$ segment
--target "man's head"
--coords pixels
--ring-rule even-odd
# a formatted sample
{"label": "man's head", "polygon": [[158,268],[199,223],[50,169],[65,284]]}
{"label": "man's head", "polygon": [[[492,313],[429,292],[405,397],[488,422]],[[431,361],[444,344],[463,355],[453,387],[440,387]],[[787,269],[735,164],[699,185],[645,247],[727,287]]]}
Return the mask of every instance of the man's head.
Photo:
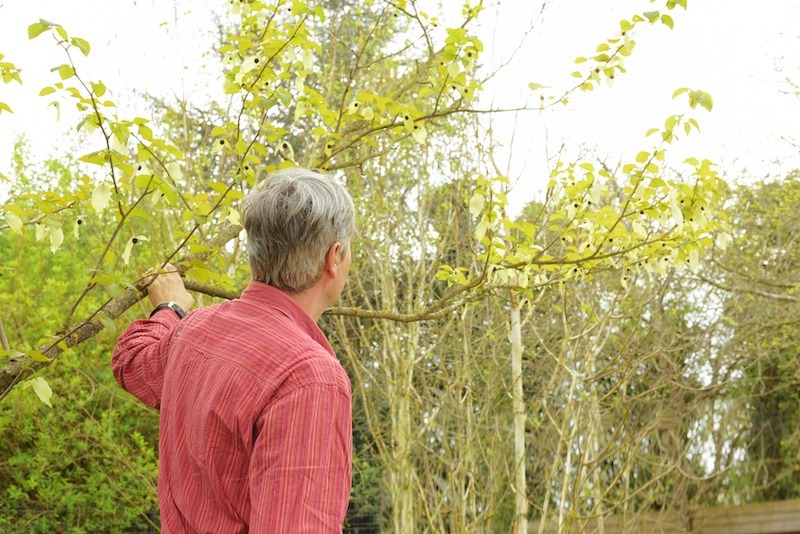
{"label": "man's head", "polygon": [[341,184],[321,174],[301,168],[290,168],[275,173],[266,179],[263,186],[252,191],[245,200],[244,224],[248,237],[249,261],[253,280],[267,283],[288,293],[298,293],[311,287],[321,276],[325,255],[335,243],[340,243],[340,254],[345,254],[355,232],[355,219],[352,199]]}

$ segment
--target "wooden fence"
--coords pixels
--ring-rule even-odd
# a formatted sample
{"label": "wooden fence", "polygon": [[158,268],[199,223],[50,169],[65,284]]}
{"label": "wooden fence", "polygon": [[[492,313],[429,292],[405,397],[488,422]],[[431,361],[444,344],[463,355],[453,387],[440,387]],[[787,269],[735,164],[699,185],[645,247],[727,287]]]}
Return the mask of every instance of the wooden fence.
{"label": "wooden fence", "polygon": [[[800,534],[800,500],[788,500],[771,502],[698,509],[691,514],[688,529],[681,532],[696,534]],[[624,518],[620,516],[603,517],[601,532],[598,518],[586,519],[577,525],[571,526],[570,531],[585,534],[620,534],[635,533],[670,534],[679,533],[677,513],[673,511],[664,511],[637,515]],[[553,522],[547,522],[542,530],[546,534],[558,534],[558,525]],[[539,522],[530,523],[528,531],[532,534],[539,532]]]}

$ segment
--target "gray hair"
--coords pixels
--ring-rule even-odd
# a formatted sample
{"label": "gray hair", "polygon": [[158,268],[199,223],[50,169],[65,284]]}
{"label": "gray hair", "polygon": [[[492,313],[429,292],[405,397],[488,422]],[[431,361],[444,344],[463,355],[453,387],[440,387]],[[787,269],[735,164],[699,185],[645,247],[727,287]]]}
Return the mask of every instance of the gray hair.
{"label": "gray hair", "polygon": [[288,168],[270,175],[261,187],[255,189],[246,197],[244,211],[244,226],[247,232],[249,261],[253,280],[269,284],[288,293],[298,293],[312,286],[321,276],[325,254],[336,241],[341,242],[343,252],[348,247],[355,232],[355,218],[352,198],[342,185],[329,177],[303,168]]}

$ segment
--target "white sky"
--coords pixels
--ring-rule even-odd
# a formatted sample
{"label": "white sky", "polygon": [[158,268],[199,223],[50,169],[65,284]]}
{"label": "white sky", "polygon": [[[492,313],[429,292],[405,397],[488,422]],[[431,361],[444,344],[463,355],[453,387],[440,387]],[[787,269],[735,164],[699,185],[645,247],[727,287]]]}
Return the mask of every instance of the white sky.
{"label": "white sky", "polygon": [[[566,139],[574,154],[583,144],[608,157],[608,162],[631,161],[639,150],[651,148],[656,138],[643,138],[647,129],[662,126],[668,115],[689,110],[685,96],[672,102],[672,93],[679,87],[704,90],[712,95],[715,107],[710,114],[699,108],[693,112],[702,129],[669,148],[674,164],[689,156],[706,157],[716,162],[731,182],[743,176],[745,168],[749,179],[759,179],[769,174],[780,176],[800,165],[800,148],[787,141],[800,144],[800,96],[780,92],[794,89],[784,82],[787,76],[800,86],[800,3],[795,0],[772,0],[755,4],[737,0],[688,0],[688,9],[677,8],[670,13],[675,21],[674,31],[660,24],[637,28],[636,47],[626,62],[627,73],[616,78],[613,87],[573,95],[568,107],[546,113],[521,116],[520,122],[533,124],[512,151],[511,175],[520,177],[519,190],[524,193],[545,182],[547,170],[541,157],[547,143],[552,155]],[[573,65],[574,57],[592,55],[596,46],[619,31],[618,21],[659,5],[639,0],[555,0],[548,2],[539,25],[512,69],[489,90],[499,102],[513,102],[525,93],[525,82],[535,82],[557,88],[569,87],[571,72],[585,66]],[[528,6],[528,13],[540,9],[540,2],[501,1],[500,34],[521,34],[521,24],[532,18],[522,10],[508,9],[512,3]],[[523,157],[527,146],[533,147],[529,158]]]}
{"label": "white sky", "polygon": [[[800,85],[800,3],[795,0],[771,0],[757,4],[736,0],[688,0],[688,10],[674,9],[675,30],[644,24],[634,37],[638,45],[626,62],[628,73],[616,78],[615,85],[573,95],[568,106],[548,112],[519,114],[514,146],[509,148],[514,117],[499,118],[494,129],[506,149],[499,154],[507,161],[511,176],[519,179],[517,200],[526,199],[547,180],[546,153],[554,153],[564,142],[574,154],[584,145],[613,162],[632,159],[639,150],[651,148],[654,138],[644,139],[646,129],[661,126],[669,114],[686,111],[685,99],[674,103],[670,97],[678,86],[704,90],[714,97],[714,112],[694,111],[702,131],[683,140],[672,149],[675,163],[690,155],[713,159],[732,180],[741,176],[746,168],[751,179],[783,174],[800,166],[800,150],[785,140],[800,143],[800,97],[781,93],[790,89],[783,78],[787,76]],[[0,171],[8,175],[12,139],[23,132],[29,137],[35,154],[42,155],[70,148],[61,133],[75,123],[63,109],[60,123],[47,98],[37,97],[39,89],[58,78],[48,70],[66,61],[49,37],[27,40],[27,25],[42,18],[62,24],[71,34],[89,40],[93,53],[77,65],[92,79],[100,79],[113,91],[124,115],[132,117],[138,102],[134,91],[180,96],[201,104],[208,90],[216,92],[222,84],[204,64],[214,25],[205,2],[140,0],[134,2],[89,0],[0,0],[0,53],[23,69],[24,87],[0,84],[0,100],[9,104],[16,113],[0,115]],[[618,20],[658,7],[647,0],[548,0],[540,20],[511,65],[486,90],[497,107],[523,105],[530,96],[529,81],[551,86],[553,94],[571,85],[574,57],[592,55],[596,45],[619,32]],[[480,32],[486,48],[483,62],[505,58],[541,7],[541,0],[500,0],[496,25],[491,7]]]}

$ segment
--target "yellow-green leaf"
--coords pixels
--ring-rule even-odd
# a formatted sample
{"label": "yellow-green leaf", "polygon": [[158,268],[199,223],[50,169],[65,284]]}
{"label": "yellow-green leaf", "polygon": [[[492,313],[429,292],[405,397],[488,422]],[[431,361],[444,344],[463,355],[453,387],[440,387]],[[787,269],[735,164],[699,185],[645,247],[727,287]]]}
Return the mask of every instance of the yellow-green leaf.
{"label": "yellow-green leaf", "polygon": [[50,408],[53,408],[50,400],[53,394],[51,387],[43,377],[37,377],[27,381],[23,387],[31,387],[39,399]]}
{"label": "yellow-green leaf", "polygon": [[82,52],[84,56],[88,56],[90,51],[90,47],[89,43],[85,40],[74,36],[71,40],[71,44],[75,46]]}
{"label": "yellow-green leaf", "polygon": [[134,243],[133,241],[134,237],[131,237],[127,242],[124,250],[121,257],[126,266],[129,262],[132,251],[132,248]]}
{"label": "yellow-green leaf", "polygon": [[471,199],[469,207],[470,212],[474,217],[478,217],[482,211],[484,207],[485,203],[485,197],[477,192]]}
{"label": "yellow-green leaf", "polygon": [[63,242],[64,238],[64,234],[62,228],[52,228],[50,232],[50,236],[51,250],[54,254],[58,250]]}
{"label": "yellow-green leaf", "polygon": [[36,242],[40,241],[46,237],[50,231],[50,227],[43,224],[37,224],[35,228],[35,232]]}
{"label": "yellow-green leaf", "polygon": [[23,222],[20,217],[16,214],[11,212],[6,211],[5,218],[10,228],[14,233],[21,234],[22,232]]}
{"label": "yellow-green leaf", "polygon": [[423,124],[418,123],[413,126],[412,131],[412,135],[416,142],[420,144],[425,144],[427,137],[427,133]]}
{"label": "yellow-green leaf", "polygon": [[25,355],[28,360],[40,362],[49,362],[50,360],[42,353],[38,351],[31,351]]}
{"label": "yellow-green leaf", "polygon": [[104,96],[107,90],[106,86],[102,82],[98,81],[99,82],[90,82],[94,94],[97,98]]}
{"label": "yellow-green leaf", "polygon": [[58,68],[58,73],[61,79],[65,80],[71,77],[75,74],[74,68],[68,65],[63,65]]}
{"label": "yellow-green leaf", "polygon": [[28,28],[28,35],[29,39],[34,39],[46,30],[47,26],[40,21],[36,23],[31,24]]}
{"label": "yellow-green leaf", "polygon": [[110,184],[104,182],[97,185],[92,194],[92,201],[91,199],[92,206],[97,213],[102,212],[109,205],[111,196],[111,188]]}
{"label": "yellow-green leaf", "polygon": [[240,218],[240,213],[234,208],[230,207],[226,219],[232,224],[241,225]]}

